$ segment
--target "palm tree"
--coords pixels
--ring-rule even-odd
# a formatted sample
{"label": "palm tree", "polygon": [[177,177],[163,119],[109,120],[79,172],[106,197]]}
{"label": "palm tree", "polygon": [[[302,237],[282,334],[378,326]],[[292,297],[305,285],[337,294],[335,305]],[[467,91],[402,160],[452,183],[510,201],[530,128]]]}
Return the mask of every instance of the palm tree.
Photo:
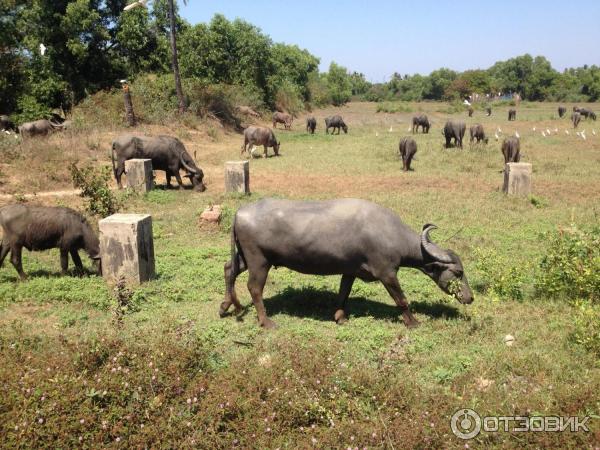
{"label": "palm tree", "polygon": [[[180,113],[184,113],[186,109],[185,100],[182,88],[177,55],[176,34],[176,24],[174,0],[168,0],[169,4],[169,15],[171,34],[170,32],[170,37],[172,53],[172,65],[175,81],[176,91],[178,99],[178,108]],[[184,4],[187,4],[187,0],[183,0]]]}

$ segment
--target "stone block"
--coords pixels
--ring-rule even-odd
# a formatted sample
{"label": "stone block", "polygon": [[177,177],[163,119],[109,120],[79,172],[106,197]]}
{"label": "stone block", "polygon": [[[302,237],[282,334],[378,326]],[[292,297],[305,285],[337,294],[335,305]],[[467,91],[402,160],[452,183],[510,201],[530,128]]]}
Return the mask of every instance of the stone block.
{"label": "stone block", "polygon": [[125,170],[127,182],[127,187],[128,187],[138,192],[144,193],[153,189],[153,184],[152,163],[151,159],[132,159],[125,161]]}
{"label": "stone block", "polygon": [[203,221],[207,222],[218,223],[220,222],[222,210],[220,205],[213,205],[208,207],[201,213],[200,217]]}
{"label": "stone block", "polygon": [[510,195],[528,196],[531,192],[532,163],[507,163],[505,166],[503,192]]}
{"label": "stone block", "polygon": [[152,217],[147,214],[115,214],[99,221],[100,241],[100,247],[103,277],[109,282],[115,283],[122,277],[127,284],[138,284],[151,279],[155,277],[155,263],[152,228]]}
{"label": "stone block", "polygon": [[249,194],[250,193],[249,172],[249,161],[229,161],[225,163],[225,193],[233,192]]}

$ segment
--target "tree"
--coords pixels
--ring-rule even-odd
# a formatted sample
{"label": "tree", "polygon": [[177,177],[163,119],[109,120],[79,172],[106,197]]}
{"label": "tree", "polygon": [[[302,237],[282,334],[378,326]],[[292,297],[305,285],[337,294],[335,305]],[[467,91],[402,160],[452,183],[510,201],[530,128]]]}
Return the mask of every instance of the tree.
{"label": "tree", "polygon": [[[178,101],[178,108],[180,113],[184,113],[186,109],[185,100],[181,84],[177,52],[176,33],[176,26],[175,9],[174,0],[168,0],[169,4],[170,37],[172,56],[172,65],[175,81],[176,90]],[[186,0],[183,2],[187,4]]]}
{"label": "tree", "polygon": [[352,94],[352,88],[349,75],[346,68],[338,65],[335,62],[331,62],[327,76],[327,83],[329,92],[333,105],[340,106],[348,102]]}

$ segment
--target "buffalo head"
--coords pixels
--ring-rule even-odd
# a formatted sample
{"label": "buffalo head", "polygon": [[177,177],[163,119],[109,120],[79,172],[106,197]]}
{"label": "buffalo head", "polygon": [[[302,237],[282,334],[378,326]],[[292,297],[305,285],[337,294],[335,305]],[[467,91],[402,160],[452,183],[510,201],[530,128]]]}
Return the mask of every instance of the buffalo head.
{"label": "buffalo head", "polygon": [[347,125],[344,124],[343,123],[342,128],[345,134],[347,134],[348,130],[348,129]]}
{"label": "buffalo head", "polygon": [[203,181],[204,174],[202,170],[192,161],[186,162],[184,155],[182,154],[180,158],[181,163],[187,173],[186,175],[190,180],[193,186],[194,190],[201,192],[205,191],[206,187]]}
{"label": "buffalo head", "polygon": [[457,299],[460,303],[469,304],[473,302],[473,294],[467,280],[462,263],[458,255],[450,250],[443,250],[435,244],[430,241],[429,232],[437,227],[432,224],[425,224],[421,236],[421,247],[423,252],[426,257],[426,262],[421,270],[434,280],[440,289]]}

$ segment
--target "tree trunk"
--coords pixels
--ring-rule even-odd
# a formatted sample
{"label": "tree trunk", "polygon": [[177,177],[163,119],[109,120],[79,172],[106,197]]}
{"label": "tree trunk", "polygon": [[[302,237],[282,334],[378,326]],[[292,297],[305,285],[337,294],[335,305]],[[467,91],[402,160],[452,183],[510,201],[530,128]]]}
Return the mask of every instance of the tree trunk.
{"label": "tree trunk", "polygon": [[124,82],[123,86],[123,90],[125,109],[128,125],[132,127],[136,125],[136,120],[133,108],[133,106],[128,84]]}
{"label": "tree trunk", "polygon": [[179,112],[182,113],[186,110],[185,101],[182,89],[178,63],[176,39],[176,24],[175,15],[174,0],[169,0],[169,14],[171,33],[170,37],[172,52],[172,66],[174,75],[179,107]]}

